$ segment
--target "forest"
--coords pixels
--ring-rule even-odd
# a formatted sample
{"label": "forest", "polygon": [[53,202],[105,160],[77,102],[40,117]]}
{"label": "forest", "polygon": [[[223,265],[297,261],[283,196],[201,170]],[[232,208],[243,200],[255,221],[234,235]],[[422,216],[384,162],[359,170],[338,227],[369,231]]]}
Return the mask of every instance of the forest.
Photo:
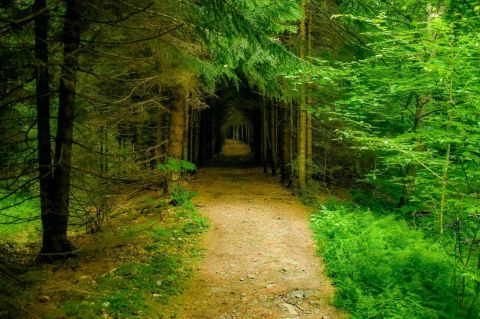
{"label": "forest", "polygon": [[415,319],[480,319],[480,2],[473,0],[1,0],[0,15],[0,318],[194,318]]}

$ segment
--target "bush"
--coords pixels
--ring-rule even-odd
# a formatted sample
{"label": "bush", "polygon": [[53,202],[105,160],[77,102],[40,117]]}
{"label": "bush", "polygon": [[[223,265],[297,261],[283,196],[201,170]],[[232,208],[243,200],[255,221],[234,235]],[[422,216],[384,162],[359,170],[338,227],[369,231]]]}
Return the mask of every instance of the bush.
{"label": "bush", "polygon": [[[335,204],[328,204],[311,216],[312,225],[319,248],[326,261],[328,272],[337,288],[336,304],[349,311],[353,318],[396,318],[400,319],[431,318],[479,318],[478,309],[466,310],[454,289],[457,275],[461,270],[454,257],[447,254],[441,246],[425,238],[423,233],[408,226],[404,221],[400,221],[391,215],[379,217],[364,209]],[[463,304],[475,304],[473,288],[465,290]]]}

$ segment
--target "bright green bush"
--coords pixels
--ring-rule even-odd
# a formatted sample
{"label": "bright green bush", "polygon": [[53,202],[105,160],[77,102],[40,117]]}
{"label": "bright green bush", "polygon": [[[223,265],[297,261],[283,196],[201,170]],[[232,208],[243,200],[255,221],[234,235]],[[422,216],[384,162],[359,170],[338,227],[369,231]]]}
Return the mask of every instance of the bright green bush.
{"label": "bright green bush", "polygon": [[337,290],[336,304],[349,311],[353,318],[391,318],[406,319],[467,318],[472,319],[480,317],[474,298],[473,285],[467,286],[461,297],[455,288],[462,272],[454,257],[449,255],[440,245],[424,238],[424,233],[411,228],[403,221],[399,221],[393,216],[378,217],[364,209],[336,204],[328,204],[319,211],[314,213],[311,218],[312,225],[319,248],[326,261],[328,274],[332,277]]}

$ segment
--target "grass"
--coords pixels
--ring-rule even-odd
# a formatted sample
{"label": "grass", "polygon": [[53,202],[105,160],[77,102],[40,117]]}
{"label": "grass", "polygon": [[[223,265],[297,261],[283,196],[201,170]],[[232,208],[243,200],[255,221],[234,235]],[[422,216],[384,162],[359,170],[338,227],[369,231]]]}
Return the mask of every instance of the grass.
{"label": "grass", "polygon": [[[423,233],[408,226],[406,222],[391,215],[379,216],[372,213],[367,209],[351,204],[339,203],[338,201],[325,204],[311,216],[311,223],[320,254],[325,258],[327,272],[332,278],[337,289],[336,304],[350,313],[354,319],[378,318],[421,319],[459,318],[470,319],[480,318],[478,298],[475,292],[475,282],[464,277],[466,272],[442,246],[426,238]],[[465,290],[459,289],[461,282],[466,283]]]}
{"label": "grass", "polygon": [[193,261],[202,254],[196,243],[198,236],[208,228],[208,222],[193,209],[183,207],[178,209],[169,222],[149,223],[147,228],[141,225],[128,227],[125,231],[130,238],[133,233],[137,235],[143,234],[146,238],[144,246],[140,248],[141,254],[133,260],[123,263],[105,275],[98,276],[80,285],[79,289],[90,291],[87,295],[74,294],[61,299],[61,312],[52,318],[142,318],[162,318],[161,310],[163,306],[167,305],[170,299],[181,292],[185,287],[186,282],[193,270]]}
{"label": "grass", "polygon": [[34,241],[39,239],[41,226],[40,221],[40,205],[39,198],[29,199],[29,195],[13,195],[0,202],[0,242],[11,241],[19,242]]}

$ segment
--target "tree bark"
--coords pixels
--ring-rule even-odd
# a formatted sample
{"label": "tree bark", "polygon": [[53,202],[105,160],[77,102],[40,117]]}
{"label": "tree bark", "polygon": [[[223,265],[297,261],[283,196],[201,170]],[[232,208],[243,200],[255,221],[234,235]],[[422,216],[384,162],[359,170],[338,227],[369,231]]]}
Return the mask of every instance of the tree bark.
{"label": "tree bark", "polygon": [[191,123],[192,125],[190,110],[191,112],[189,105],[185,102],[184,120],[183,145],[182,156],[183,160],[189,160],[191,153],[190,154],[191,132]]}
{"label": "tree bark", "polygon": [[74,249],[67,236],[69,209],[70,182],[75,103],[76,89],[76,74],[78,67],[78,53],[80,41],[80,13],[78,0],[67,0],[66,8],[64,20],[63,37],[64,50],[59,93],[59,105],[55,143],[55,155],[53,165],[53,176],[50,186],[50,201],[51,207],[42,215],[43,233],[43,241],[41,255],[50,260],[65,256]]}
{"label": "tree bark", "polygon": [[[297,156],[298,168],[298,179],[297,186],[299,191],[304,191],[306,184],[306,153],[307,131],[306,91],[305,85],[302,85],[300,93],[300,99],[298,121],[298,152]],[[300,24],[299,58],[304,59],[305,57],[306,26],[306,20],[304,16]],[[306,13],[306,1],[304,0],[302,2],[302,7]]]}
{"label": "tree bark", "polygon": [[306,172],[307,173],[306,180],[307,184],[311,179],[313,174],[312,170],[313,164],[313,142],[312,137],[313,139],[312,132],[312,115],[310,112],[306,112],[306,167],[307,165]]}
{"label": "tree bark", "polygon": [[50,127],[50,95],[48,61],[49,63],[48,44],[49,12],[46,9],[46,0],[35,0],[35,12],[43,12],[35,17],[35,55],[37,60],[36,73],[36,97],[38,140],[38,152],[39,174],[40,190],[41,212],[41,217],[43,229],[43,246],[42,251],[49,252],[49,247],[47,247],[49,242],[49,218],[52,214],[52,204],[50,200],[51,195],[52,175],[52,154]]}
{"label": "tree bark", "polygon": [[[312,170],[313,164],[313,146],[312,123],[312,113],[307,111],[306,116],[306,166],[307,164],[306,172],[307,176],[306,177],[307,184],[311,179],[313,174]],[[312,24],[313,19],[311,15],[307,17],[306,27],[307,29],[306,33],[307,51],[307,57],[309,60],[312,55],[312,30],[313,22]],[[311,88],[309,88],[307,93],[307,104],[312,106],[313,102],[310,92]]]}
{"label": "tree bark", "polygon": [[[296,142],[296,137],[295,133],[296,122],[298,119],[297,113],[297,108],[294,108],[294,107],[293,103],[290,103],[289,108],[289,113],[290,127],[289,131],[290,139],[289,143],[290,145],[289,147],[290,153],[289,155],[290,161],[293,161],[296,156],[296,150],[297,150],[295,142]],[[295,187],[295,173],[293,167],[293,163],[291,163],[289,171],[290,175],[290,177],[288,187]]]}
{"label": "tree bark", "polygon": [[277,152],[277,131],[276,110],[277,108],[273,102],[271,102],[271,106],[270,121],[271,123],[270,127],[271,135],[271,164],[272,176],[276,176],[277,174],[278,159]]}
{"label": "tree bark", "polygon": [[290,175],[289,171],[288,166],[291,160],[290,155],[291,138],[290,123],[290,117],[291,115],[289,111],[290,106],[286,105],[282,109],[282,128],[281,133],[282,131],[281,137],[282,135],[281,141],[282,145],[281,162],[281,182],[288,182]]}
{"label": "tree bark", "polygon": [[166,139],[165,128],[165,113],[162,111],[158,111],[157,116],[156,140],[155,157],[157,162],[159,162],[165,154],[165,148],[164,144],[167,138]]}
{"label": "tree bark", "polygon": [[[183,160],[183,156],[185,137],[185,127],[186,123],[185,119],[186,107],[186,90],[182,85],[178,85],[172,88],[172,105],[171,109],[168,153],[169,157],[179,160]],[[164,191],[164,195],[170,194],[171,190],[170,183],[176,183],[179,179],[181,175],[177,172],[172,172],[165,184]],[[187,138],[186,136],[188,144],[188,135]]]}
{"label": "tree bark", "polygon": [[307,132],[306,125],[307,113],[304,109],[306,105],[304,92],[302,93],[298,119],[298,153],[297,157],[298,167],[298,189],[301,191],[305,189],[306,185],[306,142]]}
{"label": "tree bark", "polygon": [[192,161],[196,164],[200,163],[199,162],[200,144],[201,127],[200,129],[200,112],[198,111],[194,113],[195,124],[194,129],[195,127],[195,133],[193,136],[193,154]]}
{"label": "tree bark", "polygon": [[182,159],[183,145],[184,140],[185,120],[185,116],[186,94],[185,89],[182,85],[178,85],[172,89],[173,97],[171,112],[170,127],[169,152],[169,156],[176,159]]}
{"label": "tree bark", "polygon": [[267,115],[265,101],[263,101],[262,104],[262,156],[262,160],[264,171],[264,173],[268,173],[267,158],[268,153],[268,149],[267,130],[268,130]]}
{"label": "tree bark", "polygon": [[196,130],[196,125],[197,127],[196,120],[197,115],[196,112],[190,107],[189,106],[191,115],[190,116],[190,121],[189,128],[190,126],[189,133],[189,143],[188,141],[189,148],[188,155],[189,161],[194,162],[195,162],[194,157],[195,159],[195,143],[197,131]]}

